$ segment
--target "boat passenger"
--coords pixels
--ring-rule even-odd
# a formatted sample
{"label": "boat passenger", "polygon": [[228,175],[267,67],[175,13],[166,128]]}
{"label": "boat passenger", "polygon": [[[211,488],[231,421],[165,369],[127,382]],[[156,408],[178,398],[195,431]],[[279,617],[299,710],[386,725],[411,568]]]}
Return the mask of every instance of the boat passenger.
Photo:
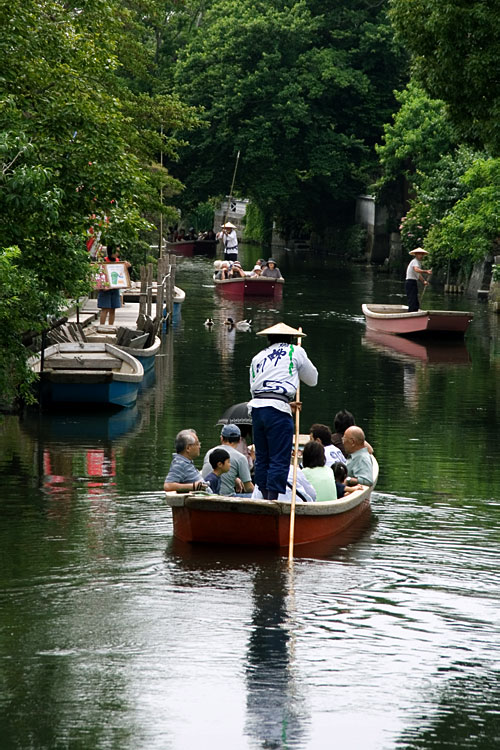
{"label": "boat passenger", "polygon": [[232,265],[227,275],[227,278],[238,278],[245,277],[245,273],[241,266],[240,262],[235,261]]}
{"label": "boat passenger", "polygon": [[224,280],[228,278],[228,274],[230,269],[230,265],[228,261],[221,261],[220,264],[219,270],[215,274],[214,278],[218,280]]}
{"label": "boat passenger", "polygon": [[[353,414],[347,410],[344,409],[338,412],[337,412],[334,418],[334,427],[335,431],[331,437],[333,446],[341,450],[345,457],[349,457],[345,449],[343,441],[343,436],[348,427],[356,424]],[[365,439],[365,446],[368,450],[369,453],[373,453],[373,447]]]}
{"label": "boat passenger", "polygon": [[223,243],[224,259],[230,261],[236,261],[238,257],[238,240],[235,225],[230,222],[226,222],[221,226],[221,230],[217,235],[217,239],[221,239]]}
{"label": "boat passenger", "polygon": [[252,396],[248,406],[251,411],[253,435],[256,455],[254,475],[255,481],[265,499],[276,500],[280,493],[285,494],[290,461],[290,448],[292,444],[294,432],[292,410],[300,409],[300,403],[295,401],[296,393],[300,380],[311,387],[317,384],[318,372],[302,347],[298,347],[292,343],[293,338],[307,334],[280,323],[257,333],[268,337],[268,346],[253,357],[250,367],[250,388]]}
{"label": "boat passenger", "polygon": [[278,279],[283,278],[279,269],[276,265],[275,259],[270,258],[267,262],[267,266],[263,268],[261,275],[262,277]]}
{"label": "boat passenger", "polygon": [[251,478],[248,462],[244,455],[237,450],[236,446],[239,442],[241,438],[241,432],[239,427],[234,424],[227,424],[222,427],[220,435],[220,445],[210,449],[205,455],[202,470],[203,478],[211,472],[210,454],[221,446],[228,452],[231,465],[229,471],[221,476],[221,483],[220,494],[228,496],[238,493],[251,493],[254,488]]}
{"label": "boat passenger", "polygon": [[205,477],[205,481],[208,483],[214,494],[220,494],[221,482],[221,475],[230,471],[230,457],[228,452],[222,448],[217,448],[210,453],[209,460],[213,470]]}
{"label": "boat passenger", "polygon": [[194,464],[194,459],[200,455],[201,445],[195,430],[191,429],[186,429],[179,432],[175,439],[175,452],[167,475],[164,484],[164,490],[167,492],[173,491],[184,492],[204,490],[211,491],[208,485],[203,479],[201,472],[197,470]]}
{"label": "boat passenger", "polygon": [[[350,455],[347,461],[348,478],[355,479],[358,483],[369,486],[373,484],[373,466],[368,449],[365,445],[365,436],[363,430],[356,425],[348,427],[344,434],[343,439],[345,449]],[[346,491],[349,491],[350,487],[346,487]]]}
{"label": "boat passenger", "polygon": [[[302,469],[298,465],[296,477],[296,501],[307,502],[314,502],[316,499],[316,491],[312,484],[307,479]],[[291,464],[289,470],[286,485],[286,493],[279,493],[277,500],[280,502],[291,502],[293,489],[293,472],[294,474],[293,464]],[[252,494],[252,499],[264,499],[257,485]]]}
{"label": "boat passenger", "polygon": [[310,428],[309,432],[310,440],[314,440],[318,442],[323,446],[325,454],[325,464],[329,469],[335,461],[339,461],[345,463],[346,459],[343,453],[337,447],[332,444],[332,435],[330,430],[326,425],[315,423]]}
{"label": "boat passenger", "polygon": [[318,502],[324,502],[336,500],[337,496],[335,478],[333,473],[330,468],[325,465],[325,453],[322,444],[314,440],[304,444],[302,459],[303,469],[304,474],[308,480],[315,488]]}
{"label": "boat passenger", "polygon": [[258,277],[260,276],[262,272],[262,268],[260,264],[258,263],[257,263],[252,270],[251,275],[251,277]]}
{"label": "boat passenger", "polygon": [[414,256],[407,268],[406,274],[405,289],[408,301],[408,312],[415,312],[420,309],[420,305],[418,297],[418,280],[423,282],[424,288],[429,284],[424,278],[424,274],[431,275],[433,271],[421,268],[421,264],[428,252],[419,247],[409,252],[409,254]]}
{"label": "boat passenger", "polygon": [[335,479],[337,494],[337,498],[343,497],[345,493],[345,481],[347,477],[347,468],[345,463],[337,461],[331,466]]}

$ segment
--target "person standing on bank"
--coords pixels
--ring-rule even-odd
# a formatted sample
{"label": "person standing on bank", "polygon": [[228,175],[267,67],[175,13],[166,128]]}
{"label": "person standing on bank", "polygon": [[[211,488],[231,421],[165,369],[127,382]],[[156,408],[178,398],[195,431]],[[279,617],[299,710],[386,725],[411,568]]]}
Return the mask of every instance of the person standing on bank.
{"label": "person standing on bank", "polygon": [[414,256],[407,268],[406,274],[405,289],[408,301],[408,312],[415,312],[420,309],[420,305],[418,297],[418,280],[422,281],[425,287],[429,283],[424,278],[424,274],[431,275],[433,270],[421,269],[421,263],[428,252],[419,247],[409,253]]}
{"label": "person standing on bank", "polygon": [[223,245],[223,256],[225,261],[238,261],[238,240],[235,225],[230,222],[227,222],[221,226],[221,231],[217,235],[217,239],[222,239]]}
{"label": "person standing on bank", "polygon": [[[100,290],[98,294],[97,305],[100,310],[100,325],[106,325],[106,317],[108,317],[108,324],[113,327],[115,320],[115,310],[121,307],[121,300],[120,289],[115,288],[111,289]],[[132,265],[127,261],[120,261],[118,255],[119,247],[114,245],[112,242],[109,242],[105,248],[106,252],[105,263],[122,262],[128,269]]]}
{"label": "person standing on bank", "polygon": [[252,397],[248,404],[252,417],[252,424],[255,452],[254,480],[264,499],[277,500],[279,494],[285,494],[294,434],[294,425],[292,414],[302,404],[294,401],[300,380],[310,386],[316,386],[319,372],[309,359],[304,349],[291,342],[296,338],[307,335],[282,323],[280,323],[257,333],[268,337],[268,346],[252,358],[250,369],[250,388]]}

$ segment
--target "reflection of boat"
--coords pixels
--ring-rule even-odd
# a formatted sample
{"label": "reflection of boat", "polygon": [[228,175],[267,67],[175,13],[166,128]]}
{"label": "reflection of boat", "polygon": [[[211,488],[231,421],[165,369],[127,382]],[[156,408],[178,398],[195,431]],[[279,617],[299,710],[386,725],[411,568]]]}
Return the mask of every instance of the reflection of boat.
{"label": "reflection of boat", "polygon": [[284,279],[274,279],[262,277],[239,277],[241,278],[223,279],[214,279],[217,290],[229,297],[236,298],[242,298],[250,296],[259,296],[281,298],[283,291]]}
{"label": "reflection of boat", "polygon": [[413,362],[417,360],[431,364],[470,364],[470,357],[466,345],[462,340],[456,340],[428,339],[424,341],[402,337],[371,330],[367,330],[363,339],[363,344],[370,348],[392,356],[404,362]]}
{"label": "reflection of boat", "polygon": [[40,375],[40,387],[41,397],[44,403],[87,403],[124,407],[133,405],[137,398],[139,385],[144,375],[143,365],[134,357],[109,343],[98,343],[58,343],[50,346],[43,351],[43,360],[41,354],[30,358],[29,363],[32,370]]}
{"label": "reflection of boat", "polygon": [[[213,496],[193,493],[180,494],[166,493],[168,504],[172,509],[175,536],[185,542],[195,542],[276,547],[287,547],[289,542],[290,514],[291,503],[222,496]],[[333,502],[296,503],[294,543],[298,546],[332,538],[343,532],[369,510],[371,493],[378,477],[378,464],[373,457],[375,482],[373,486],[363,488]]]}
{"label": "reflection of boat", "polygon": [[185,299],[186,295],[185,291],[178,287],[174,285],[174,295],[173,299],[174,305],[174,313],[176,309],[176,306],[178,310]]}
{"label": "reflection of boat", "polygon": [[394,334],[414,334],[431,333],[464,334],[473,318],[473,312],[455,311],[421,310],[414,312],[408,312],[407,306],[398,305],[363,304],[362,309],[365,316],[367,328],[373,330]]}
{"label": "reflection of boat", "polygon": [[66,443],[84,445],[88,444],[95,445],[102,441],[115,440],[124,435],[138,425],[141,417],[138,407],[135,405],[127,409],[121,409],[111,413],[94,412],[72,413],[49,413],[42,416],[35,410],[30,410],[22,417],[21,428],[30,434],[42,438],[44,443]]}
{"label": "reflection of boat", "polygon": [[187,257],[191,257],[195,255],[211,255],[215,254],[218,242],[215,240],[180,240],[182,241],[167,242],[167,251],[179,255]]}

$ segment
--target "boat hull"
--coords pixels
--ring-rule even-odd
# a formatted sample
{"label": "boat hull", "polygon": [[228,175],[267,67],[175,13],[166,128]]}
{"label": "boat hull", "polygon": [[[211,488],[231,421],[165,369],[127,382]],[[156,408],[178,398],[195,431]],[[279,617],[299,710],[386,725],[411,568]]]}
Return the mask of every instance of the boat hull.
{"label": "boat hull", "polygon": [[[174,536],[184,542],[281,548],[289,546],[291,503],[194,493],[182,494],[166,492],[167,504],[172,508]],[[371,493],[378,477],[378,464],[372,456],[374,471],[374,485],[363,488],[335,501],[311,503],[298,502],[295,507],[294,546],[309,545],[341,535],[354,524],[359,523],[370,510]]]}
{"label": "boat hull", "polygon": [[242,299],[248,297],[272,297],[281,299],[283,293],[284,279],[274,279],[243,277],[239,279],[215,280],[217,290],[226,297],[234,299]]}
{"label": "boat hull", "polygon": [[190,241],[171,242],[167,242],[167,251],[185,257],[191,257],[195,255],[214,255],[216,251],[218,242],[215,240],[188,240]]}
{"label": "boat hull", "polygon": [[[243,507],[236,512],[232,510],[219,510],[218,512],[188,503],[185,507],[172,508],[174,529],[174,534],[180,541],[219,544],[271,547],[287,547],[289,543],[290,515],[278,512],[258,513],[253,509]],[[370,496],[345,513],[322,516],[295,516],[294,544],[299,546],[331,538],[343,532],[370,510]]]}
{"label": "boat hull", "polygon": [[30,368],[39,375],[39,393],[44,405],[78,404],[117,407],[130,407],[136,402],[140,385],[144,376],[144,368],[136,358],[108,342],[87,342],[82,344],[72,343],[58,343],[44,349],[44,356],[38,355],[29,360]]}
{"label": "boat hull", "polygon": [[362,308],[366,321],[367,329],[380,332],[401,335],[441,334],[464,335],[473,317],[473,313],[461,311],[420,310],[416,312],[409,313],[406,306],[392,305],[368,305],[364,304]]}

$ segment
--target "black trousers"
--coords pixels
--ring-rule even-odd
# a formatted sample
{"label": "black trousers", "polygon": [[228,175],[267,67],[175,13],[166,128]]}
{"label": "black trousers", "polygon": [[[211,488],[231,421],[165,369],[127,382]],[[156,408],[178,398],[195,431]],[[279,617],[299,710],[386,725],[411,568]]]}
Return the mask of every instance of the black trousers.
{"label": "black trousers", "polygon": [[418,288],[417,281],[412,279],[407,279],[405,282],[405,291],[407,296],[408,302],[408,312],[415,312],[419,310]]}

